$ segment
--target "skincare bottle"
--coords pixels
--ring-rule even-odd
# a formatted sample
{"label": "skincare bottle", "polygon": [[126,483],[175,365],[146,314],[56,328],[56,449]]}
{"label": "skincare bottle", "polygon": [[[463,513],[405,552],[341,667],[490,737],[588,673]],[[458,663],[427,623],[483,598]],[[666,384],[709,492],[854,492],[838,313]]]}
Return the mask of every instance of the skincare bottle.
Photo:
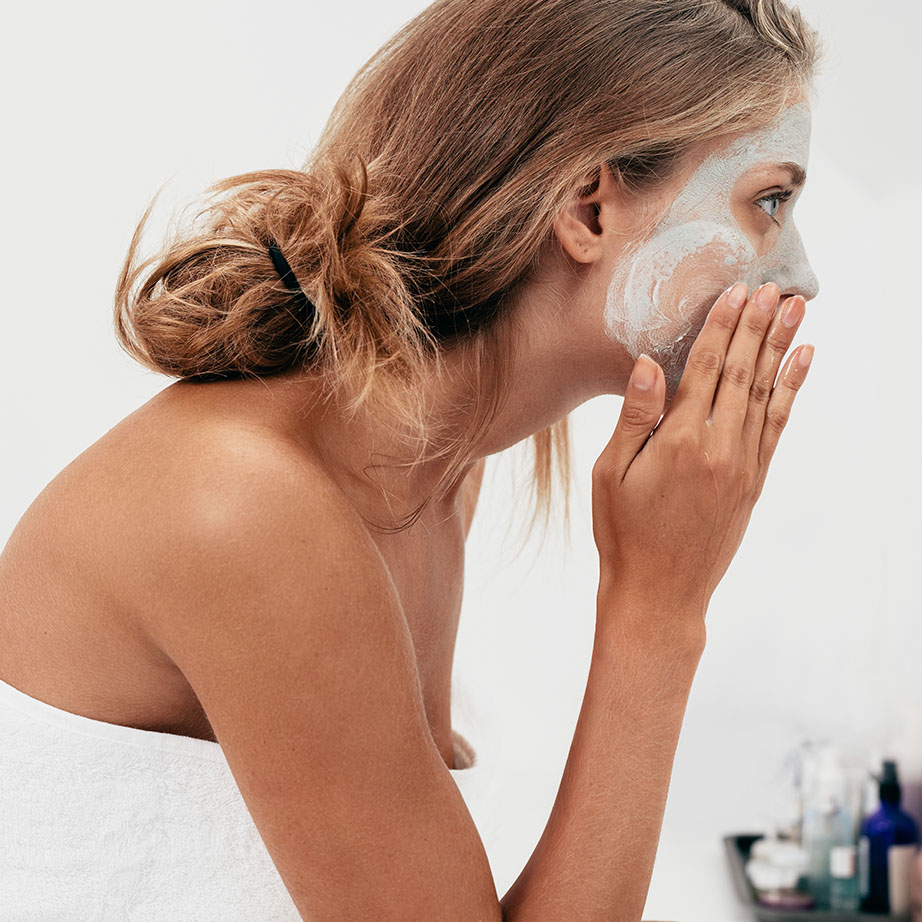
{"label": "skincare bottle", "polygon": [[830,859],[830,909],[838,911],[853,912],[859,909],[860,900],[857,861],[857,848],[853,845],[838,845],[831,848]]}
{"label": "skincare bottle", "polygon": [[830,855],[834,846],[852,844],[852,820],[847,807],[847,778],[838,750],[827,743],[814,752],[806,774],[803,822],[803,846],[809,856],[806,872],[808,890],[818,909],[827,909],[830,905]]}
{"label": "skincare bottle", "polygon": [[[879,785],[880,808],[863,821],[859,843],[859,869],[862,912],[890,913],[890,884],[889,865],[893,865],[895,874],[908,874],[908,859],[915,853],[919,839],[918,827],[912,817],[900,808],[901,790],[898,780],[896,763],[890,759],[884,763]],[[904,894],[904,880],[894,880],[895,893]],[[894,856],[888,853],[895,848]],[[908,905],[901,908],[906,911]]]}

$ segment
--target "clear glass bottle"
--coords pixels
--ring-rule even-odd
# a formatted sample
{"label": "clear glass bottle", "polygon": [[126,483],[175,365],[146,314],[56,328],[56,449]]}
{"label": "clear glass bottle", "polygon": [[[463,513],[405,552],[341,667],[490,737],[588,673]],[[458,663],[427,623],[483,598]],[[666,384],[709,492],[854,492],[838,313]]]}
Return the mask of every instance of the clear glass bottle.
{"label": "clear glass bottle", "polygon": [[848,809],[848,780],[839,751],[834,745],[824,743],[814,748],[805,764],[804,789],[803,845],[808,855],[808,865],[806,871],[808,891],[814,897],[816,909],[830,908],[830,855],[834,846],[853,844],[852,818]]}

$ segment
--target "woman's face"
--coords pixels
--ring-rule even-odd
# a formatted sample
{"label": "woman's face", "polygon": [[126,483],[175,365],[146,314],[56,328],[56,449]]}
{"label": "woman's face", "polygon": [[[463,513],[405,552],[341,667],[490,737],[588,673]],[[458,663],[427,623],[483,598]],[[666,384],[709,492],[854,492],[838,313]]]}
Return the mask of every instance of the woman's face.
{"label": "woman's face", "polygon": [[634,360],[644,351],[663,365],[669,396],[676,391],[690,350],[712,304],[723,290],[740,280],[753,289],[770,280],[778,284],[783,294],[800,294],[810,300],[819,290],[791,212],[805,179],[812,117],[805,101],[788,106],[781,117],[771,126],[710,144],[650,234],[628,246],[618,260],[608,288],[605,309],[606,333],[625,347]]}

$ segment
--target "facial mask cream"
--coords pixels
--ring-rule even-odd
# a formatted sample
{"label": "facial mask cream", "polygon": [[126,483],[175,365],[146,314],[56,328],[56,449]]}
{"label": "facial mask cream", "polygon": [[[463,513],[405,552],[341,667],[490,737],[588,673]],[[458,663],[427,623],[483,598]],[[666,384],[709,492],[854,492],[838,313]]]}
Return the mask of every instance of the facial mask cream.
{"label": "facial mask cream", "polygon": [[806,171],[809,151],[811,116],[806,103],[789,106],[779,120],[761,130],[747,133],[707,156],[690,178],[650,236],[629,248],[621,259],[608,288],[605,312],[606,331],[636,359],[644,351],[663,366],[670,395],[678,386],[691,346],[717,296],[736,281],[743,281],[752,290],[767,281],[776,282],[783,292],[797,292],[813,298],[818,286],[791,215],[786,215],[777,239],[769,250],[759,255],[733,213],[730,201],[734,185],[746,172],[761,164],[793,162]]}

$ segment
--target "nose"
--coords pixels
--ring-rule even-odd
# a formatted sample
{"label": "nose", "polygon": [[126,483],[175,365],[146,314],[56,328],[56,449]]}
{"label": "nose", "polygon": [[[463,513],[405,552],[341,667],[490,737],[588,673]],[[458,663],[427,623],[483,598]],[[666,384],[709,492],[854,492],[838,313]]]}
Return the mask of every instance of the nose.
{"label": "nose", "polygon": [[782,256],[781,265],[777,267],[777,274],[765,280],[775,280],[784,296],[801,295],[807,302],[816,297],[819,291],[819,281],[810,264],[800,235],[795,227],[790,226],[787,239],[783,248],[779,248],[778,256]]}
{"label": "nose", "polygon": [[811,266],[798,230],[792,226],[793,236],[792,261],[794,272],[794,285],[789,293],[803,296],[805,300],[809,301],[816,297],[819,291],[819,281]]}
{"label": "nose", "polygon": [[802,282],[797,285],[789,286],[782,294],[782,298],[794,295],[802,295],[807,302],[814,299],[819,292],[819,282],[815,274],[809,264],[806,264],[806,273]]}
{"label": "nose", "polygon": [[798,282],[788,288],[784,295],[802,295],[807,302],[814,299],[819,292],[819,281],[808,261],[805,258],[803,264],[801,271],[797,274],[800,276]]}

